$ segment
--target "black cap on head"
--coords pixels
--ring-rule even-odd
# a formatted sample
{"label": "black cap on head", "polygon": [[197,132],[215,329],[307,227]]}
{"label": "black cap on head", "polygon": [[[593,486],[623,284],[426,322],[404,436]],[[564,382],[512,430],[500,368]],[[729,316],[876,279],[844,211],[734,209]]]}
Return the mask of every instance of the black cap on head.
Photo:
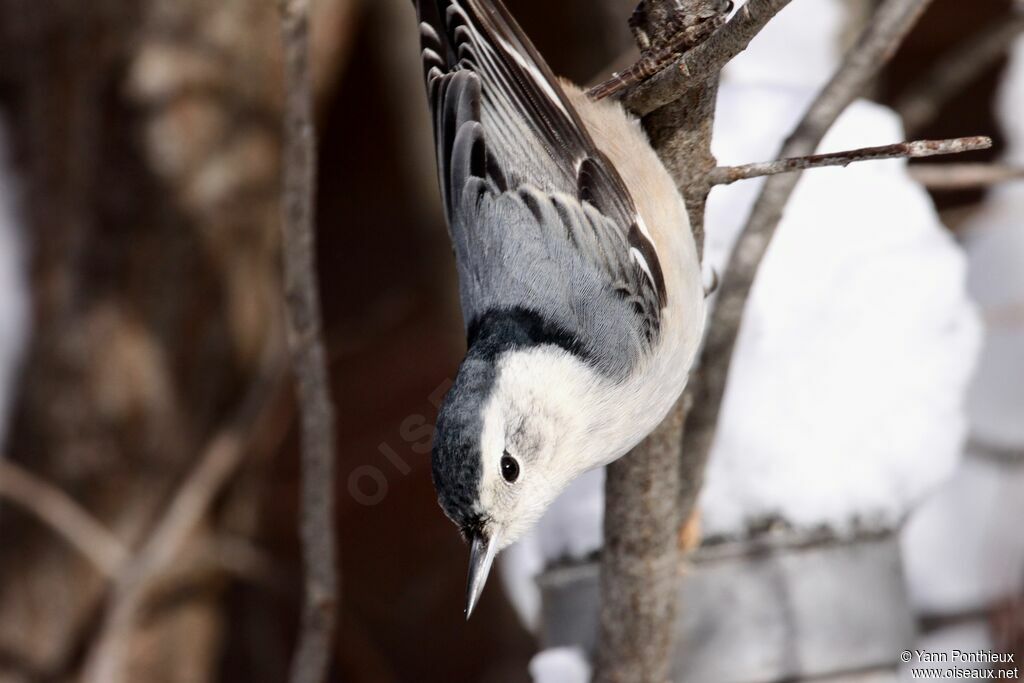
{"label": "black cap on head", "polygon": [[478,505],[479,489],[482,472],[481,438],[483,427],[483,408],[491,394],[494,384],[496,372],[492,359],[475,357],[471,352],[463,362],[454,384],[446,396],[438,417],[432,455],[432,475],[439,502],[448,517],[453,520],[467,538],[483,525]]}

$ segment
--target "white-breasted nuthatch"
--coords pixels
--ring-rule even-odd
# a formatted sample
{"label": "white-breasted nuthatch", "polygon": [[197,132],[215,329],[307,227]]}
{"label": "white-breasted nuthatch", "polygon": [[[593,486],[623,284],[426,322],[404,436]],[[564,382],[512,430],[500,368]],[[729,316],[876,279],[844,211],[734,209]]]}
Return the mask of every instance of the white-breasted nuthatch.
{"label": "white-breasted nuthatch", "polygon": [[623,456],[662,420],[682,392],[702,334],[705,314],[701,270],[684,203],[637,121],[617,103],[590,101],[577,86],[557,80],[500,0],[415,0],[420,20],[426,85],[433,114],[441,192],[455,255],[469,350],[438,415],[431,469],[441,506],[471,544],[467,618],[477,602],[496,552],[522,536],[572,478]]}

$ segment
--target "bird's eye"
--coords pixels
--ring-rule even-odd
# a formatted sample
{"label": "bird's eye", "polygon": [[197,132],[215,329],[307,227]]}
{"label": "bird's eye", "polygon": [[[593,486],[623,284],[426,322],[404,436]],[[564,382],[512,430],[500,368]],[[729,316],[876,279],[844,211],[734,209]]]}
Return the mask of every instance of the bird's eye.
{"label": "bird's eye", "polygon": [[506,482],[511,483],[515,482],[519,476],[520,470],[518,462],[506,452],[501,460],[501,473]]}

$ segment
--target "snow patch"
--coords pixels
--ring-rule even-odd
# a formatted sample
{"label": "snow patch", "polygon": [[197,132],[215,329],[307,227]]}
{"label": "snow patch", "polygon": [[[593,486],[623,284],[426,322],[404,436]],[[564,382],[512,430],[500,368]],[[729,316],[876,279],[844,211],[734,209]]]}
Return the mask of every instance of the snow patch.
{"label": "snow patch", "polygon": [[560,647],[542,651],[533,657],[529,666],[530,673],[534,683],[589,683],[591,676],[591,668],[582,650],[576,647]]}
{"label": "snow patch", "polygon": [[[965,260],[942,225],[926,193],[908,177],[902,159],[806,172],[794,195],[755,282],[741,331],[701,501],[705,534],[735,536],[767,518],[780,518],[797,528],[827,526],[843,534],[861,524],[895,526],[918,500],[953,470],[966,431],[961,405],[978,344],[979,326],[965,291]],[[713,150],[722,164],[772,158],[814,95],[809,89],[723,85]],[[764,180],[739,183],[714,190],[707,207],[707,260],[720,272]],[[897,116],[885,107],[858,101],[845,112],[819,148],[825,151],[881,144],[904,139]]]}

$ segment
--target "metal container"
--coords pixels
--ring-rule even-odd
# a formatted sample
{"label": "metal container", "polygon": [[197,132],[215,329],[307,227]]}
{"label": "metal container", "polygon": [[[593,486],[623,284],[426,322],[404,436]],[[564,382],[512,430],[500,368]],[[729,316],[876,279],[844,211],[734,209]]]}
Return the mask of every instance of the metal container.
{"label": "metal container", "polygon": [[[868,534],[849,540],[775,532],[758,540],[716,545],[697,550],[681,572],[679,582],[680,608],[676,626],[678,637],[673,679],[680,682],[716,683],[762,683],[823,679],[843,683],[896,681],[899,654],[914,644],[915,624],[905,591],[897,535],[891,532]],[[543,597],[541,639],[544,647],[579,645],[592,654],[597,640],[599,564],[593,562],[551,569],[538,578]]]}

